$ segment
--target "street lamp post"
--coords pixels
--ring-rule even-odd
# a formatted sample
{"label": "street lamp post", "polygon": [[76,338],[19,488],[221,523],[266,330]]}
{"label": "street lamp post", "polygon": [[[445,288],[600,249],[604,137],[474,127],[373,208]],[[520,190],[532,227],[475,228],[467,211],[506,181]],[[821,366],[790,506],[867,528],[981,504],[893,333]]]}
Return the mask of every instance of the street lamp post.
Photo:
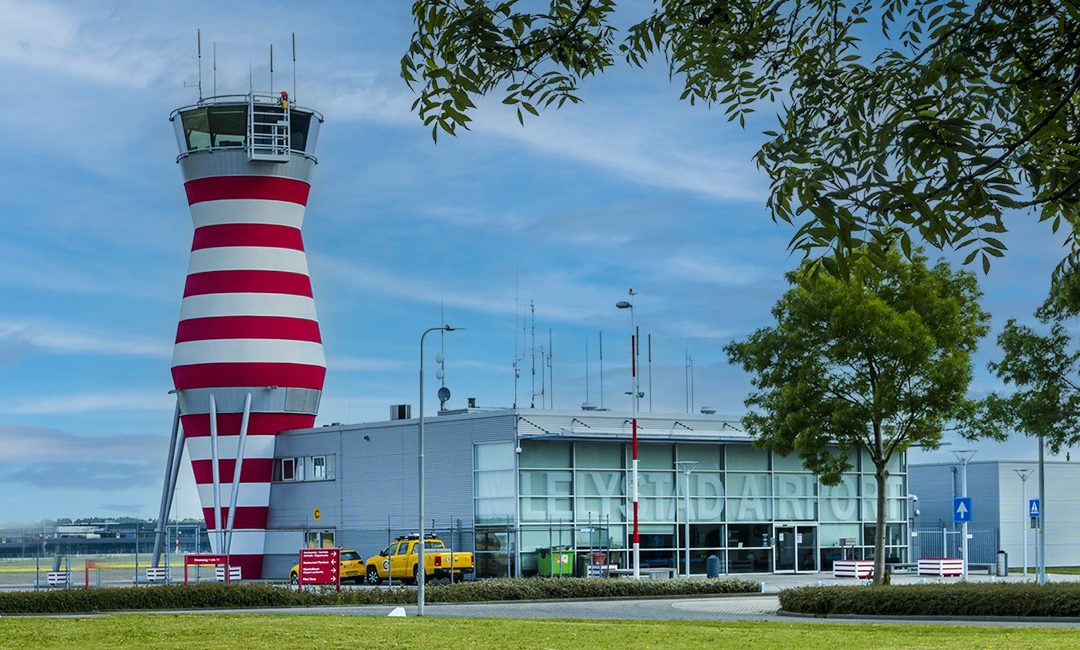
{"label": "street lamp post", "polygon": [[617,309],[629,309],[631,317],[631,371],[632,385],[631,389],[632,403],[632,495],[633,521],[632,546],[633,558],[633,578],[640,578],[640,552],[638,486],[638,449],[637,420],[636,416],[640,393],[638,385],[637,368],[637,338],[633,299],[636,294],[629,288],[628,293],[629,301],[621,301],[616,304]]}
{"label": "street lamp post", "polygon": [[690,578],[690,551],[691,547],[690,538],[690,510],[691,506],[690,493],[690,476],[693,469],[698,463],[698,461],[676,461],[675,465],[678,469],[682,470],[686,477],[684,499],[685,509],[684,537],[686,546],[685,551],[685,556],[684,577]]}
{"label": "street lamp post", "polygon": [[1014,471],[1019,477],[1022,482],[1022,508],[1023,512],[1021,520],[1023,531],[1023,573],[1026,579],[1028,572],[1028,536],[1027,532],[1028,526],[1028,507],[1026,493],[1026,482],[1032,473],[1032,469],[1015,469]]}
{"label": "street lamp post", "polygon": [[1039,464],[1038,468],[1039,490],[1039,505],[1040,509],[1038,527],[1038,558],[1039,562],[1038,581],[1039,585],[1045,585],[1047,580],[1046,569],[1046,553],[1045,549],[1046,525],[1045,475],[1045,438],[1040,434],[1039,439]]}
{"label": "street lamp post", "polygon": [[908,562],[914,562],[919,558],[915,558],[915,540],[918,535],[916,528],[916,520],[920,512],[917,506],[919,499],[918,495],[908,493],[907,497],[908,501],[909,517],[908,542]]}
{"label": "street lamp post", "polygon": [[[967,471],[967,465],[976,452],[973,450],[958,450],[953,452],[961,465],[961,497],[968,497]],[[965,519],[962,524],[962,529],[961,533],[962,537],[962,557],[963,563],[962,578],[966,581],[968,577],[968,521]]]}
{"label": "street lamp post", "polygon": [[425,559],[425,513],[424,509],[425,491],[424,451],[425,445],[424,418],[424,338],[433,331],[451,332],[461,328],[456,328],[446,325],[442,326],[429,328],[423,332],[420,338],[419,393],[418,452],[418,532],[417,551],[418,559],[416,575],[417,589],[417,615],[422,617],[424,612],[426,568]]}

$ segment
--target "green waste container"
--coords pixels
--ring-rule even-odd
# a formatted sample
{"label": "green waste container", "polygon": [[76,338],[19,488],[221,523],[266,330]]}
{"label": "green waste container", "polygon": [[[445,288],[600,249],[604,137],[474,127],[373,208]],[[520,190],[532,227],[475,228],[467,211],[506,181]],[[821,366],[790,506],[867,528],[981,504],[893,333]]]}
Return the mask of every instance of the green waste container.
{"label": "green waste container", "polygon": [[553,576],[572,576],[574,568],[574,556],[571,547],[555,547],[551,548],[539,548],[537,557],[538,575],[542,577]]}

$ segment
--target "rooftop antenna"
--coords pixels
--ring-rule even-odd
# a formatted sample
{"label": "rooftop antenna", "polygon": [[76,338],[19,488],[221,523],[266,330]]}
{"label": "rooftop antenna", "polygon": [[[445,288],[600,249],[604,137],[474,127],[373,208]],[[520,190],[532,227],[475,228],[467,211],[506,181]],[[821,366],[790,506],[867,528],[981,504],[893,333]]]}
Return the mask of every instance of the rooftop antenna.
{"label": "rooftop antenna", "polygon": [[603,352],[602,329],[599,332],[599,361],[600,383],[600,410],[604,410],[604,394],[603,377],[604,379],[603,370]]}
{"label": "rooftop antenna", "polygon": [[213,44],[213,93],[215,97],[217,94],[217,81],[216,70],[217,72],[216,63],[216,41]]}
{"label": "rooftop antenna", "polygon": [[689,376],[690,358],[688,348],[688,339],[686,339],[684,343],[684,373],[685,395],[685,408],[687,413],[690,413],[690,381]]}
{"label": "rooftop antenna", "polygon": [[554,409],[554,392],[553,369],[553,346],[552,329],[549,327],[548,359],[548,380],[550,389],[549,400],[549,405],[551,409]]}
{"label": "rooftop antenna", "polygon": [[269,65],[270,87],[269,91],[272,95],[274,91],[273,72],[273,45],[274,44],[270,43],[269,48]]}
{"label": "rooftop antenna", "polygon": [[199,102],[203,100],[202,85],[201,51],[201,27],[197,31],[197,49],[198,71],[198,88]]}
{"label": "rooftop antenna", "polygon": [[293,101],[295,104],[296,98],[296,89],[297,85],[296,76],[296,43],[295,32],[293,32],[291,36],[292,49],[293,79]]}
{"label": "rooftop antenna", "polygon": [[530,300],[531,334],[531,347],[530,351],[531,361],[531,387],[530,408],[535,408],[535,400],[536,392],[535,388],[536,368],[535,325],[535,308],[534,301]]}
{"label": "rooftop antenna", "polygon": [[520,374],[520,363],[523,357],[519,352],[519,323],[520,319],[519,300],[519,269],[516,269],[515,276],[515,316],[514,333],[515,337],[514,346],[514,358],[512,366],[514,377],[514,395],[513,406],[517,409],[518,395],[518,385]]}
{"label": "rooftop antenna", "polygon": [[587,405],[590,401],[589,396],[590,385],[589,378],[589,355],[588,336],[588,332],[586,328],[585,347],[585,401]]}
{"label": "rooftop antenna", "polygon": [[[436,374],[440,382],[440,387],[445,387],[445,330],[440,330],[440,351],[436,360],[439,366],[439,369]],[[444,303],[440,300],[440,323],[444,328],[446,325],[444,310]]]}
{"label": "rooftop antenna", "polygon": [[648,355],[647,359],[648,361],[648,381],[649,403],[649,412],[651,413],[653,409],[652,406],[652,368],[651,345],[651,333],[647,335]]}

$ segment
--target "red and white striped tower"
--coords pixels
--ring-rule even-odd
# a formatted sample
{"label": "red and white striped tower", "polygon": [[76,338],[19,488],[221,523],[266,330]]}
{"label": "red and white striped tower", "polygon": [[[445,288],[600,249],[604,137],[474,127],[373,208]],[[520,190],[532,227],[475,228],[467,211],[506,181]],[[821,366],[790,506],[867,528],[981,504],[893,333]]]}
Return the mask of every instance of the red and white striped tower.
{"label": "red and white striped tower", "polygon": [[280,431],[314,426],[325,375],[325,361],[301,233],[315,159],[313,151],[321,115],[289,104],[287,95],[252,95],[207,98],[172,115],[181,152],[178,158],[195,231],[171,366],[185,442],[189,453],[213,552],[230,554],[232,565],[241,567],[244,578],[261,578],[276,434]]}

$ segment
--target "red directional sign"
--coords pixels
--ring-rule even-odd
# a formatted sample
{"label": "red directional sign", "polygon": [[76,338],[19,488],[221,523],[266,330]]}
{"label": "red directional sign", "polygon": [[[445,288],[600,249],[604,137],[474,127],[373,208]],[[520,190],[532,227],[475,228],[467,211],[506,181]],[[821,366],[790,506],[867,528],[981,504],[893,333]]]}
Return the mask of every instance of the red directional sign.
{"label": "red directional sign", "polygon": [[185,565],[224,565],[228,564],[228,556],[223,554],[189,554],[185,556]]}
{"label": "red directional sign", "polygon": [[299,576],[299,582],[300,588],[304,585],[323,584],[336,584],[340,591],[340,548],[313,548],[313,549],[300,549]]}

